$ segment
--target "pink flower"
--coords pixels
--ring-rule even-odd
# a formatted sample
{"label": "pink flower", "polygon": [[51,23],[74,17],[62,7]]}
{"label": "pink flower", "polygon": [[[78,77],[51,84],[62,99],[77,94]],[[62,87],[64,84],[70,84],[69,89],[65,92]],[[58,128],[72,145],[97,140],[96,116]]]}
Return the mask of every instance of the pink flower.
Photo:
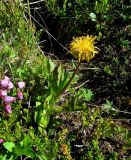
{"label": "pink flower", "polygon": [[19,91],[17,94],[18,99],[21,100],[23,99],[23,93]]}
{"label": "pink flower", "polygon": [[0,144],[4,142],[4,141],[5,140],[0,138]]}
{"label": "pink flower", "polygon": [[15,101],[16,99],[16,97],[9,96],[5,96],[3,99],[4,102],[7,103],[11,103]]}
{"label": "pink flower", "polygon": [[12,82],[10,81],[9,80],[8,86],[8,90],[13,89],[14,86]]}
{"label": "pink flower", "polygon": [[11,114],[12,113],[11,106],[10,104],[6,104],[4,109],[6,113]]}
{"label": "pink flower", "polygon": [[9,81],[5,79],[0,81],[1,87],[2,88],[7,88],[8,86]]}
{"label": "pink flower", "polygon": [[6,76],[4,76],[4,80],[10,81],[10,78]]}
{"label": "pink flower", "polygon": [[21,89],[25,87],[25,82],[18,82],[17,84],[19,89]]}
{"label": "pink flower", "polygon": [[2,90],[1,88],[0,93],[0,97],[3,97],[7,96],[7,91],[6,90]]}

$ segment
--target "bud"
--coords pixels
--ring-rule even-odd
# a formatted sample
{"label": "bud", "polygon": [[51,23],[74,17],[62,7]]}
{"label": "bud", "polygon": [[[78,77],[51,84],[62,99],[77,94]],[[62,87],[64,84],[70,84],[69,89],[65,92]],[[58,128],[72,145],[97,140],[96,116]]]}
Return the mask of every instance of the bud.
{"label": "bud", "polygon": [[11,114],[12,113],[11,106],[10,104],[6,104],[5,107],[5,109],[4,109],[6,113]]}
{"label": "bud", "polygon": [[5,140],[0,138],[0,144],[4,142],[4,141]]}
{"label": "bud", "polygon": [[21,100],[23,99],[23,93],[19,91],[17,94],[18,99]]}

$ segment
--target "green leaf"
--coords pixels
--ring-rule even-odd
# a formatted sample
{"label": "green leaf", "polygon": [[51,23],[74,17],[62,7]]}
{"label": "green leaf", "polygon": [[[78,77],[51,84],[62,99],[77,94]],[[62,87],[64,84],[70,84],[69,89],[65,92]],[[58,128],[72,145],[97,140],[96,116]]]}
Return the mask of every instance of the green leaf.
{"label": "green leaf", "polygon": [[49,73],[53,71],[55,67],[55,63],[54,63],[48,58],[46,59],[45,60],[47,68],[47,69]]}
{"label": "green leaf", "polygon": [[39,160],[48,160],[46,156],[42,155],[37,155],[37,158],[39,158]]}
{"label": "green leaf", "polygon": [[115,110],[115,108],[113,108],[113,102],[112,102],[108,100],[106,100],[106,103],[102,105],[103,109],[110,110]]}
{"label": "green leaf", "polygon": [[0,160],[7,160],[6,156],[7,158],[7,155],[3,156],[0,156]]}
{"label": "green leaf", "polygon": [[39,111],[36,111],[34,115],[34,119],[37,124],[39,124],[39,123],[41,119],[42,110],[37,110]]}
{"label": "green leaf", "polygon": [[58,68],[58,72],[57,76],[58,74],[57,82],[57,86],[59,86],[60,80],[61,82],[62,72],[62,67],[60,63],[60,66]]}
{"label": "green leaf", "polygon": [[96,21],[96,14],[92,13],[89,14],[92,20],[92,21]]}
{"label": "green leaf", "polygon": [[91,90],[89,89],[86,90],[86,88],[83,94],[86,100],[89,101],[92,99],[93,94]]}
{"label": "green leaf", "polygon": [[113,76],[114,74],[109,65],[106,65],[104,68],[104,70],[108,75]]}
{"label": "green leaf", "polygon": [[89,101],[92,99],[93,93],[90,89],[81,88],[77,93],[76,95],[80,98],[84,98],[84,100]]}
{"label": "green leaf", "polygon": [[15,146],[16,145],[12,142],[6,142],[2,144],[4,145],[3,146],[10,152],[12,152],[12,151]]}
{"label": "green leaf", "polygon": [[24,154],[28,157],[33,158],[35,157],[35,153],[31,150],[26,150],[26,148],[23,150],[25,150]]}
{"label": "green leaf", "polygon": [[41,104],[41,102],[36,102],[36,107],[40,106]]}
{"label": "green leaf", "polygon": [[31,158],[34,158],[35,154],[32,150],[31,147],[31,146],[20,147],[22,146],[19,144],[18,144],[15,149],[15,154],[16,152],[17,156],[20,156],[25,155]]}
{"label": "green leaf", "polygon": [[15,148],[15,152],[17,156],[22,156],[24,154],[23,151],[23,150],[20,144],[17,144]]}
{"label": "green leaf", "polygon": [[26,135],[21,143],[22,148],[23,147],[26,147],[30,145],[31,141],[30,137],[28,136],[30,135]]}

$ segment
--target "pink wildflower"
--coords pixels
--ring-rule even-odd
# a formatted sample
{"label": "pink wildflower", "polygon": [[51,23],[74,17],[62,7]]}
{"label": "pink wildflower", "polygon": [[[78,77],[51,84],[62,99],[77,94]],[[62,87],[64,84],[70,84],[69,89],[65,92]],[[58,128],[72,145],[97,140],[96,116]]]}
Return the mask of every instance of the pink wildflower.
{"label": "pink wildflower", "polygon": [[10,103],[15,101],[16,99],[16,97],[9,96],[5,96],[3,99],[4,102],[6,103]]}
{"label": "pink wildflower", "polygon": [[0,138],[0,144],[4,142],[4,139]]}
{"label": "pink wildflower", "polygon": [[2,90],[1,88],[0,92],[0,96],[1,98],[7,96],[7,91],[6,90]]}
{"label": "pink wildflower", "polygon": [[6,104],[4,109],[6,113],[11,114],[12,112],[11,108],[11,104]]}
{"label": "pink wildflower", "polygon": [[19,89],[21,89],[25,87],[25,82],[18,82],[17,84]]}
{"label": "pink wildflower", "polygon": [[9,81],[5,79],[0,81],[1,87],[2,88],[7,88],[8,86]]}
{"label": "pink wildflower", "polygon": [[9,80],[8,86],[8,90],[13,89],[14,86],[12,82],[10,81]]}
{"label": "pink wildflower", "polygon": [[6,76],[4,76],[4,80],[10,81],[10,78]]}
{"label": "pink wildflower", "polygon": [[21,100],[23,99],[23,93],[19,91],[17,94],[18,99]]}

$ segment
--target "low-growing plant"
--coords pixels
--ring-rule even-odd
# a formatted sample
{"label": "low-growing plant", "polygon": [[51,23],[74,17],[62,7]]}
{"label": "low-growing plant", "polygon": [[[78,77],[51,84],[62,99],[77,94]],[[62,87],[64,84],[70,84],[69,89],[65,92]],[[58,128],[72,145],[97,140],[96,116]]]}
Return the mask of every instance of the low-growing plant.
{"label": "low-growing plant", "polygon": [[[103,112],[113,110],[113,105],[109,100],[101,107],[90,108],[87,103],[92,99],[93,94],[91,90],[80,87],[72,87],[79,81],[75,77],[79,72],[79,68],[83,60],[89,61],[95,57],[99,50],[95,45],[95,41],[96,37],[88,36],[76,37],[70,44],[70,52],[78,61],[76,68],[70,73],[68,73],[62,64],[56,64],[50,59],[41,54],[35,35],[34,26],[31,21],[25,18],[25,9],[19,1],[13,1],[6,3],[5,1],[1,1],[0,3],[2,7],[0,9],[3,15],[0,15],[2,27],[2,39],[0,42],[1,47],[0,50],[1,54],[0,59],[1,63],[0,82],[0,103],[1,101],[0,110],[0,159],[4,160],[31,159],[49,160],[62,159],[66,159],[70,160],[75,159],[114,159],[128,157],[130,152],[129,150],[131,145],[129,132],[113,121],[111,117],[101,117]],[[64,6],[66,11],[67,0],[65,1]],[[109,66],[104,70],[109,73]],[[52,1],[53,4],[56,1]],[[83,3],[85,1],[79,1]]]}

